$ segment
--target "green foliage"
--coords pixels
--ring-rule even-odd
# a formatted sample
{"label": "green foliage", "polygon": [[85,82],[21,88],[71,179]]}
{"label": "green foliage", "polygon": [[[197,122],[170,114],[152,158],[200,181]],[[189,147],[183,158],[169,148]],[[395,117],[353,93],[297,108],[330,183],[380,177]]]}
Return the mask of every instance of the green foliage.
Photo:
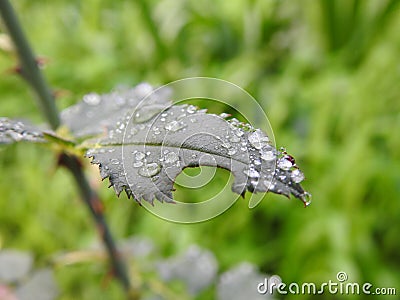
{"label": "green foliage", "polygon": [[[133,85],[143,81],[161,84],[187,76],[213,76],[231,81],[247,89],[267,111],[279,145],[285,145],[296,157],[307,175],[306,188],[313,194],[314,204],[306,210],[271,194],[254,210],[248,210],[246,201],[239,201],[222,216],[201,224],[183,226],[158,219],[124,197],[116,201],[114,193],[102,185],[98,185],[112,229],[121,238],[136,233],[151,236],[157,243],[164,255],[173,255],[194,242],[214,251],[223,270],[245,260],[258,264],[264,272],[280,275],[286,282],[334,281],[337,271],[347,271],[350,281],[369,282],[381,287],[398,286],[400,279],[399,233],[400,139],[400,101],[400,75],[398,67],[400,12],[394,9],[398,1],[338,1],[333,11],[327,6],[330,1],[300,3],[291,1],[162,1],[118,1],[18,1],[15,5],[36,53],[50,59],[44,71],[52,86],[61,88],[58,106],[64,109],[89,91],[107,92],[119,84]],[[33,250],[42,265],[56,251],[70,251],[88,246],[96,240],[89,218],[82,208],[70,179],[63,170],[54,171],[54,163],[51,152],[21,143],[1,149],[0,166],[2,177],[0,184],[0,246]],[[121,294],[117,287],[107,290],[98,290],[99,276],[95,265],[63,266],[56,269],[63,294],[60,299],[110,297]],[[1,115],[40,120],[25,83],[15,77],[3,75],[0,85],[2,100],[0,104]],[[11,53],[3,50],[0,54],[0,71],[12,68],[16,62]],[[208,184],[207,189],[219,190],[220,182],[216,181]],[[89,170],[95,185],[99,180],[96,170]],[[192,193],[193,201],[201,201],[201,194]],[[218,107],[210,106],[210,112],[221,113]],[[77,274],[85,274],[85,280],[77,280]]]}

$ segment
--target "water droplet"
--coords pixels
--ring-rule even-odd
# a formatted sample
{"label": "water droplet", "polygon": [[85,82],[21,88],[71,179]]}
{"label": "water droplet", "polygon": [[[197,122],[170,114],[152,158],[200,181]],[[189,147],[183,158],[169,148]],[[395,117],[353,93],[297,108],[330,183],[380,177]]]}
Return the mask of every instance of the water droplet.
{"label": "water droplet", "polygon": [[249,169],[244,171],[244,173],[250,177],[251,178],[259,178],[260,176],[259,172],[253,168],[251,168]]}
{"label": "water droplet", "polygon": [[230,114],[226,113],[221,113],[219,116],[224,119],[231,116]]}
{"label": "water droplet", "polygon": [[138,161],[133,163],[133,167],[140,167],[144,164],[143,163],[142,161]]}
{"label": "water droplet", "polygon": [[171,131],[175,132],[184,128],[188,126],[187,125],[181,121],[178,121],[174,120],[167,124],[166,124],[164,128],[169,131]]}
{"label": "water droplet", "polygon": [[186,114],[182,114],[178,116],[177,115],[176,120],[180,120],[186,117]]}
{"label": "water droplet", "polygon": [[165,122],[166,118],[163,117],[161,118],[160,119],[161,122]]}
{"label": "water droplet", "polygon": [[279,159],[277,165],[279,168],[284,170],[288,170],[293,166],[292,162],[284,157]]}
{"label": "water droplet", "polygon": [[142,123],[147,121],[151,119],[161,111],[163,110],[164,106],[160,105],[154,105],[150,106],[144,106],[136,110],[136,111],[133,117],[133,122],[136,123]]}
{"label": "water droplet", "polygon": [[230,137],[229,140],[234,143],[236,143],[240,142],[240,138],[238,136],[234,135]]}
{"label": "water droplet", "polygon": [[267,145],[269,141],[269,139],[261,130],[257,129],[256,131],[252,133],[248,136],[248,140],[252,146],[253,146],[257,149],[260,149]]}
{"label": "water droplet", "polygon": [[170,164],[175,163],[178,159],[179,161],[179,159],[178,155],[174,152],[170,152],[165,155],[164,160],[165,162]]}
{"label": "water droplet", "polygon": [[309,206],[311,204],[312,200],[312,195],[310,193],[306,192],[301,196],[301,200],[303,201],[305,207]]}
{"label": "water droplet", "polygon": [[232,156],[233,155],[237,153],[237,150],[234,148],[232,148],[228,150],[228,155]]}
{"label": "water droplet", "polygon": [[140,152],[136,152],[134,155],[135,159],[138,161],[140,161],[144,159],[146,155],[144,153]]}
{"label": "water droplet", "polygon": [[263,183],[265,186],[265,187],[270,188],[272,188],[272,184],[271,186],[272,181],[270,180],[264,180]]}
{"label": "water droplet", "polygon": [[159,128],[157,127],[155,127],[152,129],[154,134],[157,135],[159,135],[161,132]]}
{"label": "water droplet", "polygon": [[235,131],[236,136],[240,137],[244,135],[244,131],[243,131],[239,129]]}
{"label": "water droplet", "polygon": [[114,158],[110,160],[111,164],[116,165],[120,164],[119,163],[119,160],[115,158]]}
{"label": "water droplet", "polygon": [[258,160],[254,160],[254,164],[256,165],[260,165],[261,163],[261,161],[257,159]]}
{"label": "water droplet", "polygon": [[299,169],[294,169],[296,170],[293,170],[291,174],[291,178],[295,183],[299,183],[304,180],[305,176],[304,175]]}
{"label": "water droplet", "polygon": [[134,127],[133,126],[130,130],[130,134],[133,135],[134,135],[139,131]]}
{"label": "water droplet", "polygon": [[192,123],[196,123],[197,121],[197,119],[195,118],[190,118],[190,122]]}
{"label": "water droplet", "polygon": [[146,177],[151,177],[159,173],[161,169],[160,165],[159,165],[156,163],[145,164],[141,169],[140,167],[139,172],[138,170],[139,175]]}
{"label": "water droplet", "polygon": [[137,95],[141,98],[143,98],[145,97],[153,91],[153,89],[151,85],[147,83],[140,83],[135,87],[135,91]]}
{"label": "water droplet", "polygon": [[260,152],[261,156],[261,160],[262,159],[266,161],[270,161],[276,158],[275,157],[275,156],[272,150],[261,150]]}
{"label": "water droplet", "polygon": [[258,180],[251,180],[251,182],[250,182],[253,187],[255,188],[258,184]]}
{"label": "water droplet", "polygon": [[197,109],[196,106],[193,105],[189,105],[186,110],[187,113],[191,114],[195,113]]}
{"label": "water droplet", "polygon": [[232,147],[232,145],[231,144],[227,142],[223,142],[221,145],[221,147],[228,149]]}
{"label": "water droplet", "polygon": [[92,106],[97,105],[100,103],[101,99],[100,95],[99,95],[95,93],[92,93],[88,94],[83,97],[83,101],[87,104]]}

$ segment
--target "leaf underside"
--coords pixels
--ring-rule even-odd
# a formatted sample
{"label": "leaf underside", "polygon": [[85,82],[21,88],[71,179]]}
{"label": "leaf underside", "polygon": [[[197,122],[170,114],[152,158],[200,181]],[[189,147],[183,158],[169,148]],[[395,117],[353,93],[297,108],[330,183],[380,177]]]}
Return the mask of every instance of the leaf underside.
{"label": "leaf underside", "polygon": [[[90,97],[64,112],[63,119],[74,134],[80,137],[103,133],[101,137],[90,141],[86,156],[92,158],[92,163],[99,165],[102,179],[109,178],[111,184],[118,195],[123,191],[140,203],[142,199],[151,203],[156,199],[162,202],[173,202],[172,192],[175,179],[186,167],[209,166],[217,166],[231,171],[235,179],[231,190],[243,196],[247,190],[254,193],[267,191],[288,196],[292,195],[306,203],[309,195],[299,184],[305,177],[296,165],[293,158],[282,150],[277,150],[271,143],[267,135],[260,130],[234,119],[226,120],[226,114],[221,116],[210,114],[191,105],[171,105],[169,93],[157,91],[152,93],[149,85],[141,84],[135,88],[105,95],[89,94]],[[116,106],[116,102],[125,104]]]}

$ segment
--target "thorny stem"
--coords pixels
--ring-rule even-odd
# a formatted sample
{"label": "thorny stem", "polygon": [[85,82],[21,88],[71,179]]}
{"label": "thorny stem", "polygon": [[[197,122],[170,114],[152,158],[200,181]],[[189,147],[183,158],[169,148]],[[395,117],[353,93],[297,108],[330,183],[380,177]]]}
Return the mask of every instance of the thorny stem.
{"label": "thorny stem", "polygon": [[[51,90],[48,86],[39,68],[26,38],[25,37],[16,15],[9,1],[7,0],[0,0],[0,13],[17,50],[21,65],[21,74],[37,94],[41,109],[53,129],[57,129],[60,124],[60,119]],[[95,191],[91,188],[85,175],[81,164],[77,156],[62,153],[60,157],[60,164],[68,168],[73,175],[80,192],[82,198],[89,210],[95,222],[103,242],[107,250],[112,266],[115,275],[129,295],[132,292],[128,276],[123,262],[118,254],[117,249],[101,208],[102,204]]]}
{"label": "thorny stem", "polygon": [[53,95],[45,80],[43,75],[40,71],[36,60],[21,27],[17,17],[9,1],[7,0],[0,0],[0,13],[11,38],[12,38],[20,60],[21,66],[21,75],[31,86],[37,95],[37,98],[41,109],[51,126],[54,131],[60,124],[60,119],[58,111],[56,107]]}
{"label": "thorny stem", "polygon": [[113,267],[113,271],[122,284],[125,289],[129,292],[130,284],[126,271],[125,266],[120,258],[114,241],[103,214],[102,203],[94,190],[90,186],[83,172],[81,163],[76,156],[64,153],[60,156],[59,164],[68,168],[71,172],[77,184],[83,200],[88,207],[97,226],[97,228],[109,255]]}

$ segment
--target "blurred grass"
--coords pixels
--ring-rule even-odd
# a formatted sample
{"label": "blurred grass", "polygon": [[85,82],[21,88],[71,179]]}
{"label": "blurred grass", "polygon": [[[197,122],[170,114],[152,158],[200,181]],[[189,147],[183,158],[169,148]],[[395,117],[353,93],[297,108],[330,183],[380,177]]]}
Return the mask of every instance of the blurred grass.
{"label": "blurred grass", "polygon": [[[306,187],[313,195],[314,203],[304,210],[299,202],[268,194],[257,208],[249,211],[246,200],[240,200],[224,214],[208,222],[191,225],[174,224],[158,219],[123,196],[118,200],[105,183],[99,183],[96,171],[90,171],[104,201],[113,232],[120,238],[135,234],[152,236],[165,256],[180,252],[193,242],[213,250],[223,270],[245,260],[256,263],[264,271],[281,276],[285,282],[324,282],[334,280],[337,272],[346,271],[351,282],[371,282],[375,286],[400,288],[400,223],[399,219],[400,203],[400,66],[398,58],[400,54],[400,13],[397,1],[307,1],[303,2],[264,0],[242,1],[172,1],[32,1],[14,2],[25,30],[37,54],[48,58],[49,63],[44,71],[53,88],[64,90],[57,104],[61,109],[78,101],[82,95],[91,91],[107,92],[119,84],[132,85],[145,80],[155,85],[190,76],[213,76],[233,82],[249,91],[267,111],[278,145],[287,147],[307,176]],[[90,218],[80,202],[71,178],[64,170],[56,170],[54,154],[31,145],[22,144],[0,148],[1,179],[0,184],[0,247],[13,247],[32,250],[41,264],[45,264],[54,252],[84,248],[97,240]],[[6,71],[17,64],[12,53],[0,50],[1,93],[0,116],[29,118],[37,122],[42,121],[25,83]],[[119,297],[118,287],[101,289],[99,282],[105,266],[61,266],[57,271],[63,291],[61,299]],[[215,179],[208,188],[219,190],[221,182]],[[191,192],[192,201],[201,201],[201,195]]]}

